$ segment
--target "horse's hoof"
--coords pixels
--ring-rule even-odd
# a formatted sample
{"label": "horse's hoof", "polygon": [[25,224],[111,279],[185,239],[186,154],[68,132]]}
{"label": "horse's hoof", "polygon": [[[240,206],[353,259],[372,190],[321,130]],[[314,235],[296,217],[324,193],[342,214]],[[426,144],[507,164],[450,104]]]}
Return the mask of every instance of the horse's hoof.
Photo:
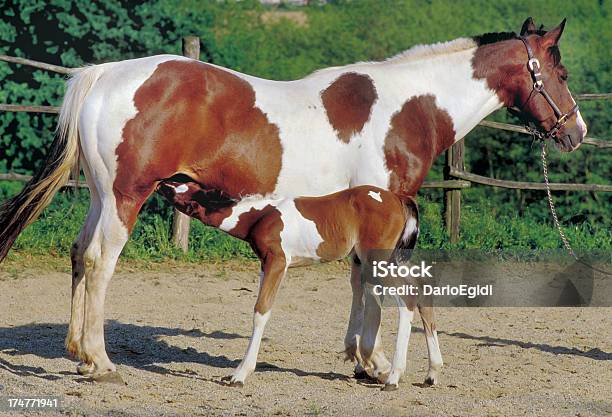
{"label": "horse's hoof", "polygon": [[229,386],[232,387],[240,388],[244,387],[244,382],[242,381],[230,381],[230,382]]}
{"label": "horse's hoof", "polygon": [[383,391],[394,391],[398,390],[399,387],[398,384],[386,384],[380,389]]}
{"label": "horse's hoof", "polygon": [[85,376],[89,376],[93,375],[94,371],[94,367],[95,368],[93,364],[81,363],[77,366],[77,373],[80,375]]}
{"label": "horse's hoof", "polygon": [[385,384],[386,382],[389,378],[390,372],[384,372],[377,375],[375,379],[378,383]]}
{"label": "horse's hoof", "polygon": [[370,377],[365,370],[361,370],[363,371],[355,371],[354,375],[354,379],[361,380],[366,379],[370,379]]}
{"label": "horse's hoof", "polygon": [[110,372],[93,376],[92,380],[98,383],[102,383],[122,385],[127,385],[119,373],[115,371]]}
{"label": "horse's hoof", "polygon": [[432,386],[437,384],[437,380],[434,378],[429,376],[425,379],[424,383],[427,385]]}

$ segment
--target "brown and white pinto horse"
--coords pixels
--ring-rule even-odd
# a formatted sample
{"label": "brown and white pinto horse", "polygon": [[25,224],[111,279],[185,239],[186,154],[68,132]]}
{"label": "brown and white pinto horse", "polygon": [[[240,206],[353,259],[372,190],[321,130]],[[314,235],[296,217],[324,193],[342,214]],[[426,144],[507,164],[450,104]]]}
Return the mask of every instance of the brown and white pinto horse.
{"label": "brown and white pinto horse", "polygon": [[[304,197],[277,199],[243,199],[231,208],[231,215],[218,227],[233,236],[248,242],[261,261],[261,270],[259,292],[254,311],[252,336],[245,356],[229,381],[232,385],[241,386],[249,374],[255,370],[257,356],[262,336],[278,289],[288,267],[302,265],[316,261],[340,260],[353,252],[364,264],[374,261],[372,257],[379,249],[413,249],[418,236],[418,209],[413,199],[400,200],[394,193],[376,187],[363,185],[320,197]],[[374,314],[365,314],[365,321],[373,319],[373,325],[366,324],[358,351],[347,351],[347,358],[353,360],[358,358],[372,377],[378,378],[390,389],[396,388],[405,369],[408,341],[414,307],[419,307],[425,328],[434,331],[427,333],[430,369],[429,378],[434,379],[442,363],[433,317],[433,307],[416,303],[416,296],[411,300],[397,299],[400,315],[396,352],[391,369],[378,375],[380,363],[386,361],[375,340],[379,338],[380,312],[374,299],[368,299],[365,309]],[[157,190],[182,212],[206,223],[208,219],[207,208],[208,194],[198,183],[163,181]]]}
{"label": "brown and white pinto horse", "polygon": [[[404,200],[416,194],[435,158],[474,128],[481,119],[501,107],[515,107],[547,132],[556,125],[557,116],[543,96],[534,92],[525,44],[514,34],[491,34],[433,45],[417,46],[383,62],[367,62],[321,70],[299,80],[284,82],[265,80],[179,56],[165,55],[85,67],[75,72],[69,83],[59,118],[59,132],[44,168],[20,193],[0,207],[0,259],[4,258],[20,232],[37,217],[69,175],[69,171],[80,162],[90,187],[91,204],[87,219],[72,250],[73,273],[71,318],[66,343],[68,350],[83,361],[79,372],[100,375],[116,371],[104,348],[104,298],[119,255],[127,241],[141,207],[160,182],[179,175],[201,184],[211,194],[205,222],[214,227],[231,221],[232,205],[243,199],[326,195],[355,185],[372,184],[388,189]],[[547,33],[537,31],[529,18],[521,31],[541,64],[543,81],[550,96],[564,113],[576,105],[567,87],[557,45],[564,23]],[[351,280],[354,298],[345,342],[349,351],[357,346],[363,318],[363,289],[354,267]],[[574,112],[558,131],[555,140],[563,152],[578,148],[587,130],[579,112]]]}

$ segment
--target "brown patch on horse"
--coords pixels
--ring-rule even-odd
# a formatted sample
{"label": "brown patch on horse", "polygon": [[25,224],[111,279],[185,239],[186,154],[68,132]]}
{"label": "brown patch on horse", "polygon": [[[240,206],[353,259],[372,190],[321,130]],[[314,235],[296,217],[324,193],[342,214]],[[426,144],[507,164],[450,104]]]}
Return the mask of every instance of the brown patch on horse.
{"label": "brown patch on horse", "polygon": [[[323,240],[316,251],[317,255],[325,261],[338,259],[348,254],[357,242],[362,253],[374,249],[392,249],[395,245],[405,222],[405,211],[403,205],[395,195],[388,191],[372,186],[359,186],[321,197],[299,197],[294,200],[297,209],[303,217],[315,223],[318,232]],[[380,196],[381,201],[369,195],[370,191]]]}
{"label": "brown patch on horse", "polygon": [[[278,127],[269,122],[265,114],[255,106],[255,92],[248,82],[229,72],[198,61],[175,60],[162,62],[136,93],[133,101],[138,112],[123,128],[123,140],[116,150],[118,160],[117,175],[113,186],[118,202],[119,215],[129,230],[133,226],[138,210],[157,182],[179,173],[187,175],[208,190],[216,190],[238,201],[244,195],[269,193],[274,190],[281,167],[282,151]],[[210,224],[220,223],[226,214],[221,212]]]}
{"label": "brown patch on horse", "polygon": [[[530,79],[524,68],[527,62],[527,55],[524,50],[517,47],[505,39],[500,42],[486,43],[481,44],[477,49],[472,59],[473,77],[476,79],[485,79],[489,89],[495,91],[500,101],[506,106],[511,106],[522,103],[515,103],[516,92],[519,86],[516,82],[518,76],[526,79],[520,81],[529,81]],[[500,66],[500,62],[505,64]]]}
{"label": "brown patch on horse", "polygon": [[448,113],[436,106],[434,95],[423,95],[412,98],[405,103],[400,110],[392,116],[390,128],[385,139],[384,150],[386,166],[391,171],[389,189],[402,198],[415,195],[422,183],[435,158],[443,151],[453,144],[455,136],[452,119]]}
{"label": "brown patch on horse", "polygon": [[377,94],[372,79],[367,75],[350,72],[352,73],[346,73],[337,78],[331,85],[321,92],[321,98],[327,114],[328,120],[337,133],[338,138],[345,143],[349,142],[351,137],[360,132],[365,124],[369,119],[372,107],[377,98]]}

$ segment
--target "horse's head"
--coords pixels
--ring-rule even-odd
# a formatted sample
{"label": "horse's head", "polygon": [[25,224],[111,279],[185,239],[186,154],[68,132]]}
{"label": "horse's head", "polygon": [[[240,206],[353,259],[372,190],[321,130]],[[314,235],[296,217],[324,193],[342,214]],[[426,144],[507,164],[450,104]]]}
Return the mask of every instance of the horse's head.
{"label": "horse's head", "polygon": [[528,18],[524,23],[519,38],[522,42],[516,44],[513,59],[517,60],[519,71],[512,71],[506,85],[510,85],[510,103],[505,104],[514,107],[515,111],[526,120],[535,124],[541,136],[554,139],[559,149],[565,152],[571,152],[579,147],[587,132],[587,127],[567,86],[568,71],[561,63],[561,58],[558,43],[565,27],[565,19],[555,28],[547,32],[536,28],[532,19]]}

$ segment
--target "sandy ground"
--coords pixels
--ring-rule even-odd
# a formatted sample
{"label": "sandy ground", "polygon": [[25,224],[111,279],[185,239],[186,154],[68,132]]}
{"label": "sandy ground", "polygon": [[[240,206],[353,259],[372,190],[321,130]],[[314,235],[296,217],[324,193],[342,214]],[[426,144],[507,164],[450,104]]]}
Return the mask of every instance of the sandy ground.
{"label": "sandy ground", "polygon": [[[409,352],[407,372],[398,392],[382,392],[377,384],[352,379],[352,365],[344,362],[341,353],[350,300],[347,265],[338,263],[291,270],[281,290],[261,348],[257,369],[242,389],[227,387],[222,381],[239,362],[247,346],[257,282],[257,264],[228,263],[143,272],[125,267],[113,278],[107,299],[106,324],[107,349],[127,385],[97,384],[75,374],[75,362],[66,357],[63,346],[69,315],[69,273],[0,268],[0,395],[62,395],[63,402],[59,415],[157,416],[192,415],[250,416],[255,415],[301,416],[305,415],[508,416],[603,416],[612,414],[612,308],[439,308],[437,324],[445,363],[440,386],[432,387],[421,385],[427,370],[426,348],[419,319],[415,319]],[[396,312],[386,311],[383,334],[387,355],[391,356],[396,323]],[[39,415],[55,415],[47,410]]]}

